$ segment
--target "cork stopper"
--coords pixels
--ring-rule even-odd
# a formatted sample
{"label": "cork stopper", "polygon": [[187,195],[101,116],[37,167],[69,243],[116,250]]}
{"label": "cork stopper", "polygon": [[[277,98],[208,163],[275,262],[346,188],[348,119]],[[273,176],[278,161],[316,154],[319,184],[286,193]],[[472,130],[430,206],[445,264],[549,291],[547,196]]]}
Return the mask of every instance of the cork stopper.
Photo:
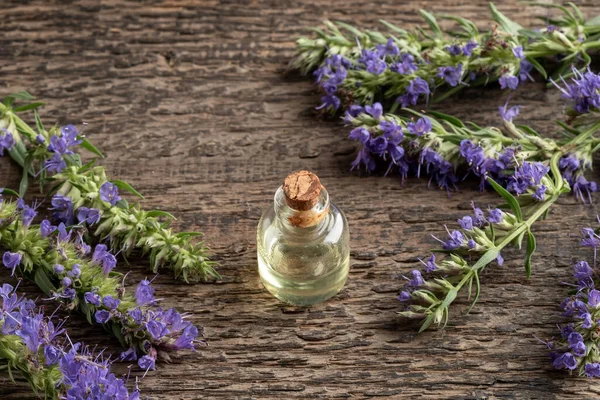
{"label": "cork stopper", "polygon": [[314,174],[308,171],[303,170],[291,174],[284,180],[283,189],[285,200],[288,206],[294,210],[305,211],[312,209],[317,204],[322,186],[318,177]]}

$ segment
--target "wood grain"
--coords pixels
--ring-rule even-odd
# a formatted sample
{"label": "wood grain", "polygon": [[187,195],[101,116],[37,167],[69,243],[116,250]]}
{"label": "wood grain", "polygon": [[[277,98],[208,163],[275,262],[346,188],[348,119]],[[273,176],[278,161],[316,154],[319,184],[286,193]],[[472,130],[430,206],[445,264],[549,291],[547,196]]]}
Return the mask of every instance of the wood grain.
{"label": "wood grain", "polygon": [[[181,353],[170,366],[162,364],[139,384],[150,399],[451,398],[455,399],[514,398],[565,399],[599,398],[600,384],[552,370],[546,348],[533,337],[551,338],[561,317],[558,304],[567,291],[561,283],[569,280],[572,260],[590,254],[577,248],[578,228],[593,223],[598,208],[579,204],[571,197],[563,197],[546,222],[537,223],[538,248],[530,281],[524,278],[521,252],[507,252],[505,266],[489,269],[482,278],[482,297],[474,312],[465,316],[467,299],[458,300],[447,329],[417,335],[414,327],[395,318],[398,304],[395,297],[408,273],[435,243],[429,234],[440,234],[468,209],[472,199],[482,206],[498,201],[494,194],[477,192],[477,182],[465,182],[461,191],[448,198],[445,192],[427,189],[425,180],[409,179],[404,186],[397,177],[370,176],[348,172],[354,149],[338,120],[319,120],[313,113],[319,97],[308,78],[282,72],[294,52],[294,39],[324,19],[343,20],[364,28],[375,27],[381,18],[408,28],[418,22],[418,9],[459,14],[489,27],[487,1],[324,1],[36,1],[4,0],[0,7],[0,92],[4,94],[25,89],[48,103],[41,113],[47,122],[88,123],[87,134],[107,155],[105,164],[113,177],[128,181],[146,196],[145,207],[163,209],[178,216],[177,228],[204,231],[225,279],[217,284],[182,286],[164,274],[156,279],[165,304],[193,314],[193,322],[205,326],[209,346],[192,353]],[[275,189],[289,172],[302,169],[316,172],[334,200],[346,213],[351,227],[352,267],[348,286],[332,300],[306,310],[283,306],[263,289],[257,275],[254,231],[263,209],[271,203]],[[538,81],[518,90],[511,103],[523,105],[521,120],[550,135],[562,106],[558,92]],[[498,122],[497,109],[506,99],[497,88],[467,90],[437,109],[482,124]],[[72,336],[119,352],[114,340],[73,314],[67,325]],[[496,2],[499,9],[526,26],[547,11],[504,0]],[[13,384],[0,378],[1,399],[34,399],[23,381]],[[1,184],[16,188],[20,170],[6,158],[0,161]],[[129,285],[146,275],[146,262],[140,260],[122,268],[134,270]],[[587,17],[600,14],[597,0],[578,2]],[[40,293],[29,284],[21,288],[35,298]],[[1,271],[1,281],[11,281],[6,271]],[[599,180],[597,171],[589,178]]]}

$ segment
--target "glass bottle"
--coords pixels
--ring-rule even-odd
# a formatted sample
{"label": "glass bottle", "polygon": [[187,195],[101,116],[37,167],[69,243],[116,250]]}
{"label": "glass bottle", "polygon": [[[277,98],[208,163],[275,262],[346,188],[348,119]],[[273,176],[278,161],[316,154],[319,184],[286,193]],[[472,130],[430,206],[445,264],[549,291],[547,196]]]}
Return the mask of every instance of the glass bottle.
{"label": "glass bottle", "polygon": [[274,204],[265,210],[258,225],[257,234],[257,246],[259,274],[266,289],[279,299],[287,303],[302,306],[312,305],[329,299],[341,290],[345,284],[349,271],[349,233],[347,221],[342,211],[330,202],[328,193],[317,176],[307,171],[301,171],[289,175],[275,193]]}

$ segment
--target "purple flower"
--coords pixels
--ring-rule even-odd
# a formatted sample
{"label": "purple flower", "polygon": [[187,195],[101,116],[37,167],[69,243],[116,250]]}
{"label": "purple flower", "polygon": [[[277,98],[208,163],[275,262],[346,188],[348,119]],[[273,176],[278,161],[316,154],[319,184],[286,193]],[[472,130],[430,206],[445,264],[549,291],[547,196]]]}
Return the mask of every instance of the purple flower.
{"label": "purple flower", "polygon": [[86,303],[91,304],[97,307],[101,306],[101,296],[94,292],[86,292],[84,295],[84,299]]}
{"label": "purple flower", "polygon": [[72,229],[67,232],[65,224],[61,222],[57,228],[58,232],[58,241],[61,242],[65,242],[69,241],[72,233]]}
{"label": "purple flower", "polygon": [[508,190],[518,195],[525,193],[530,187],[535,187],[540,184],[541,179],[549,172],[549,168],[540,162],[524,162],[515,172],[507,186]]}
{"label": "purple flower", "polygon": [[177,349],[194,349],[193,343],[195,339],[198,335],[198,329],[193,325],[187,325],[183,330],[180,336],[175,340],[174,347]]}
{"label": "purple flower", "polygon": [[64,277],[61,282],[63,287],[65,287],[66,288],[71,286],[72,285],[72,281],[71,278],[68,277]]}
{"label": "purple flower", "polygon": [[501,89],[505,89],[507,88],[511,90],[515,90],[518,86],[519,83],[519,79],[515,76],[504,74],[499,79],[499,81]]}
{"label": "purple flower", "polygon": [[585,279],[592,278],[593,274],[593,271],[587,262],[583,260],[582,260],[574,264],[574,277],[578,280],[580,281]]}
{"label": "purple flower", "polygon": [[123,361],[134,361],[138,359],[136,350],[133,346],[120,355],[119,359]]}
{"label": "purple flower", "polygon": [[67,154],[73,154],[73,152],[67,148],[67,142],[64,137],[56,136],[52,136],[50,139],[50,143],[47,148],[49,152],[53,152],[61,156]]}
{"label": "purple flower", "polygon": [[582,357],[586,355],[587,348],[586,347],[583,341],[581,341],[576,343],[571,347],[573,355],[580,357]]}
{"label": "purple flower", "polygon": [[488,220],[490,223],[496,223],[494,224],[500,223],[502,222],[504,218],[503,213],[500,209],[496,208],[497,209],[492,209],[489,211],[489,215]]}
{"label": "purple flower", "polygon": [[455,250],[462,246],[466,240],[465,235],[464,237],[463,233],[457,230],[453,230],[449,235],[449,239],[445,242],[443,242],[443,249],[446,250]]}
{"label": "purple flower", "polygon": [[521,46],[517,46],[512,49],[512,51],[514,56],[519,59],[524,59],[525,57],[525,56],[523,52],[523,47]]}
{"label": "purple flower", "polygon": [[430,120],[426,117],[421,117],[416,122],[409,122],[407,125],[407,130],[412,134],[418,136],[422,136],[432,130],[432,125]]}
{"label": "purple flower", "polygon": [[74,264],[71,268],[71,270],[69,274],[72,278],[79,278],[79,277],[81,273],[80,265],[78,264]]}
{"label": "purple flower", "polygon": [[519,115],[520,107],[521,106],[515,106],[508,108],[508,100],[505,105],[498,107],[501,118],[505,121],[510,122]]}
{"label": "purple flower", "polygon": [[406,107],[417,104],[420,95],[426,95],[426,101],[428,101],[429,94],[431,93],[428,82],[419,77],[417,77],[410,81],[406,88],[406,93],[396,99],[396,102],[401,103],[402,107]]}
{"label": "purple flower", "polygon": [[499,266],[502,266],[504,262],[504,260],[501,254],[499,253],[496,258],[496,261]]}
{"label": "purple flower", "polygon": [[157,340],[161,338],[169,333],[167,326],[164,322],[155,320],[150,320],[150,321],[146,323],[146,328],[153,338]]}
{"label": "purple flower", "polygon": [[567,339],[568,343],[569,343],[569,347],[574,347],[577,343],[582,342],[584,341],[583,336],[578,332],[574,331],[570,333]]}
{"label": "purple flower", "polygon": [[397,298],[400,302],[407,302],[411,301],[412,297],[411,293],[409,291],[403,290]]}
{"label": "purple flower", "polygon": [[545,192],[546,192],[547,188],[546,186],[542,184],[537,187],[535,192],[532,197],[539,201],[543,201],[545,196]]}
{"label": "purple flower", "polygon": [[30,206],[25,206],[22,211],[22,220],[23,226],[28,227],[31,223],[37,214],[37,213],[34,208],[28,207]]}
{"label": "purple flower", "polygon": [[425,265],[425,271],[428,273],[432,272],[438,269],[440,269],[439,268],[435,262],[435,256],[436,255],[432,254],[431,255],[426,261],[424,261],[420,259],[418,260]]}
{"label": "purple flower", "polygon": [[445,48],[451,55],[456,56],[461,54],[462,52],[461,46],[457,44],[453,44],[449,46],[446,46],[446,48]]}
{"label": "purple flower", "polygon": [[105,310],[99,310],[95,312],[95,319],[98,323],[102,324],[106,323],[110,320],[111,316],[110,312],[109,312]]}
{"label": "purple flower", "polygon": [[44,167],[48,172],[55,173],[59,173],[63,171],[67,166],[67,164],[59,153],[54,153],[52,157],[44,161]]}
{"label": "purple flower", "polygon": [[42,237],[47,237],[52,233],[58,228],[55,226],[51,225],[50,221],[49,221],[45,219],[41,222],[40,226],[40,230]]}
{"label": "purple flower", "polygon": [[580,72],[577,68],[573,67],[571,72],[573,72],[572,83],[568,84],[563,79],[564,88],[560,87],[554,81],[553,84],[563,93],[563,97],[571,102],[574,110],[578,113],[582,114],[590,112],[591,109],[596,109],[600,107],[600,75],[596,75],[588,69],[588,71],[584,73]]}
{"label": "purple flower", "polygon": [[348,124],[350,123],[352,119],[356,117],[362,113],[364,113],[364,109],[361,105],[355,104],[353,105],[352,105],[346,110],[345,117],[344,121]]}
{"label": "purple flower", "polygon": [[366,112],[371,115],[374,119],[379,120],[381,117],[383,113],[383,109],[381,104],[379,103],[375,103],[371,106],[372,105],[367,105],[364,107]]}
{"label": "purple flower", "polygon": [[54,273],[59,275],[63,273],[65,269],[63,265],[59,264],[54,264],[53,269]]}
{"label": "purple flower", "polygon": [[462,75],[462,64],[458,64],[458,66],[456,67],[449,66],[445,67],[439,67],[437,76],[444,79],[449,85],[453,87],[457,86],[460,82]]}
{"label": "purple flower", "polygon": [[591,378],[598,377],[600,377],[600,363],[590,363],[586,364],[584,369],[587,376]]}
{"label": "purple flower", "polygon": [[103,298],[103,302],[105,306],[111,310],[113,310],[117,309],[121,301],[119,299],[115,299],[113,296],[109,295],[108,295]]}
{"label": "purple flower", "polygon": [[155,304],[154,289],[150,283],[147,279],[143,279],[138,285],[135,293],[136,301],[138,306],[151,305]]}
{"label": "purple flower", "polygon": [[79,207],[77,215],[77,218],[80,223],[87,223],[91,225],[98,223],[100,221],[101,215],[99,210],[94,208]]}
{"label": "purple flower", "polygon": [[340,99],[336,96],[332,94],[328,94],[326,95],[321,97],[321,101],[322,103],[320,106],[316,107],[317,110],[330,108],[335,111],[336,110],[340,107],[341,103]]}
{"label": "purple flower", "polygon": [[485,159],[484,150],[479,146],[474,144],[471,140],[466,139],[461,141],[460,146],[460,153],[462,157],[464,157],[468,164],[477,172],[478,172],[480,165],[482,165]]}
{"label": "purple flower", "polygon": [[103,244],[98,244],[95,248],[92,258],[92,262],[102,264],[103,273],[107,275],[111,270],[115,268],[116,264],[116,260],[115,256],[110,253],[107,249],[107,246]]}
{"label": "purple flower", "polygon": [[588,306],[592,307],[593,308],[597,308],[600,303],[600,291],[596,290],[597,289],[593,289],[588,292]]}
{"label": "purple flower", "polygon": [[467,56],[471,56],[472,53],[474,49],[478,47],[478,43],[472,40],[468,42],[463,46],[462,51],[463,55]]}
{"label": "purple flower", "polygon": [[399,74],[408,75],[417,70],[418,69],[415,63],[414,56],[408,53],[403,53],[400,57],[400,62],[393,64],[390,68],[391,71],[399,73]]}
{"label": "purple flower", "polygon": [[146,370],[155,370],[155,358],[154,358],[149,355],[145,355],[138,360],[138,364],[141,369]]}
{"label": "purple flower", "polygon": [[587,329],[588,329],[592,328],[593,324],[593,322],[592,317],[590,313],[585,313],[580,316],[583,320],[582,324],[582,328]]}
{"label": "purple flower", "polygon": [[557,369],[565,369],[574,370],[577,366],[577,361],[574,356],[570,353],[566,352],[556,358],[553,362],[553,366]]}
{"label": "purple flower", "polygon": [[474,212],[473,222],[474,220],[474,225],[478,227],[482,227],[486,225],[487,223],[484,212],[480,209],[482,208],[475,207],[474,202],[470,202]]}
{"label": "purple flower", "polygon": [[349,138],[360,142],[364,145],[368,143],[370,141],[371,137],[369,130],[363,127],[357,127],[350,131]]}
{"label": "purple flower", "polygon": [[0,156],[4,156],[4,150],[10,150],[15,144],[15,140],[13,136],[7,129],[3,128],[1,129],[4,133],[4,135],[0,135]]}
{"label": "purple flower", "polygon": [[415,288],[417,288],[425,283],[423,279],[420,271],[418,270],[414,270],[410,273],[412,273],[412,277],[408,282],[408,286]]}
{"label": "purple flower", "polygon": [[522,60],[520,63],[519,76],[520,81],[522,82],[528,79],[532,81],[534,80],[530,74],[533,69],[533,64],[526,60]]}
{"label": "purple flower", "polygon": [[360,149],[355,160],[351,163],[351,170],[358,168],[363,163],[368,171],[374,171],[376,168],[376,163],[371,157],[367,149],[364,147]]}
{"label": "purple flower", "polygon": [[596,182],[589,181],[581,174],[575,181],[573,185],[573,191],[575,194],[577,199],[581,201],[582,203],[586,203],[586,198],[591,205],[592,202],[591,193],[596,192],[598,189]]}
{"label": "purple flower", "polygon": [[46,366],[54,364],[56,364],[61,356],[63,355],[62,350],[52,345],[46,345],[44,348],[44,354],[45,364]]}
{"label": "purple flower", "polygon": [[459,219],[458,218],[458,222],[462,228],[462,229],[467,230],[473,230],[473,219],[469,216],[465,216]]}
{"label": "purple flower", "polygon": [[399,55],[400,51],[398,47],[394,42],[393,38],[389,38],[386,44],[381,44],[376,46],[376,48],[379,54],[384,55],[388,55],[394,57]]}
{"label": "purple flower", "polygon": [[104,201],[108,202],[113,206],[121,199],[118,194],[118,190],[117,186],[109,182],[105,182],[100,188],[99,192],[100,194],[100,198]]}
{"label": "purple flower", "polygon": [[63,196],[58,194],[53,196],[51,203],[53,207],[49,209],[54,211],[53,216],[55,220],[65,223],[67,225],[72,225],[74,222],[74,217],[73,206],[71,198],[67,196]]}
{"label": "purple flower", "polygon": [[19,253],[14,253],[7,251],[3,254],[2,260],[5,267],[12,270],[11,276],[14,275],[15,270],[18,265],[20,264],[22,257],[23,256]]}

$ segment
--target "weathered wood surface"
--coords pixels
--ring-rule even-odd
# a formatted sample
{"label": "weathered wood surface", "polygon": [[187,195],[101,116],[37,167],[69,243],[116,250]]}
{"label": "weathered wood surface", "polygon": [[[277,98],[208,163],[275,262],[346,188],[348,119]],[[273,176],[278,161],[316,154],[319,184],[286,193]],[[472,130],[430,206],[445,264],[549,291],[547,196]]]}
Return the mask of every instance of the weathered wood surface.
{"label": "weathered wood surface", "polygon": [[[193,321],[204,326],[209,345],[194,354],[183,353],[170,365],[161,364],[140,383],[143,393],[153,399],[248,398],[280,399],[301,398],[597,398],[600,386],[591,380],[574,378],[552,370],[546,349],[533,337],[551,338],[560,319],[559,303],[566,290],[560,282],[570,280],[572,260],[588,254],[576,247],[578,229],[593,222],[597,208],[577,204],[572,196],[562,199],[547,221],[537,224],[538,246],[532,279],[524,279],[521,252],[506,253],[506,266],[490,268],[482,277],[483,293],[475,311],[465,316],[467,300],[458,301],[447,329],[416,335],[415,327],[397,320],[395,296],[404,281],[401,275],[409,272],[435,243],[429,234],[438,233],[469,209],[471,199],[484,206],[497,200],[493,193],[479,194],[476,183],[467,183],[449,199],[442,191],[426,189],[426,180],[411,179],[403,186],[398,178],[352,174],[348,169],[354,147],[337,121],[318,120],[312,110],[319,98],[308,78],[281,73],[294,51],[294,39],[327,17],[373,28],[381,17],[402,26],[414,26],[419,8],[460,14],[488,27],[487,1],[381,1],[376,5],[361,1],[214,1],[76,2],[4,0],[0,6],[0,93],[26,89],[48,103],[41,114],[48,121],[88,123],[87,134],[107,155],[105,163],[112,176],[129,182],[146,195],[145,207],[158,207],[177,215],[179,229],[204,231],[225,279],[217,284],[179,285],[167,274],[156,278],[165,304],[194,314]],[[259,216],[285,175],[302,167],[316,172],[349,219],[352,242],[352,269],[347,287],[333,300],[304,311],[284,306],[262,289],[257,272],[254,235]],[[543,132],[553,132],[552,120],[562,109],[558,93],[537,82],[519,90],[512,103],[524,105],[521,118]],[[497,88],[482,90],[468,90],[437,109],[482,123],[498,123],[497,108],[506,98]],[[72,337],[118,350],[114,341],[73,314],[68,324]],[[498,1],[498,8],[525,25],[547,12],[540,8],[527,8],[512,1]],[[2,377],[0,389],[1,399],[33,398],[24,382],[14,385]],[[0,161],[1,186],[17,187],[20,170],[6,158]],[[579,2],[587,16],[600,14],[596,0]],[[145,276],[145,262],[131,264],[135,280]],[[33,296],[40,294],[29,284],[21,287]],[[11,279],[3,270],[1,280]]]}

